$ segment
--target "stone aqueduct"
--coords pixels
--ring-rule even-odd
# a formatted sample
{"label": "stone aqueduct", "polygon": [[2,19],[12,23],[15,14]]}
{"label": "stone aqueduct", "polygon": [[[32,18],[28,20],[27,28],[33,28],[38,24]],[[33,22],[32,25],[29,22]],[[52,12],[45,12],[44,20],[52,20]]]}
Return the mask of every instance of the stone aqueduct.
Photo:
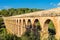
{"label": "stone aqueduct", "polygon": [[60,36],[60,16],[45,16],[47,15],[43,16],[45,15],[41,16],[43,14],[52,14],[50,13],[59,14],[60,12],[60,8],[52,8],[54,9],[40,11],[30,13],[19,15],[7,17],[3,17],[6,28],[8,33],[11,33],[16,35],[19,36],[23,35],[25,31],[26,31],[25,26],[28,25],[28,20],[30,20],[33,27],[33,25],[35,20],[38,19],[40,23],[41,28],[42,28],[40,32],[41,35],[45,34],[43,33],[48,34],[48,24],[50,20],[53,22],[55,29],[56,33],[55,37],[56,35],[56,38],[59,38]]}

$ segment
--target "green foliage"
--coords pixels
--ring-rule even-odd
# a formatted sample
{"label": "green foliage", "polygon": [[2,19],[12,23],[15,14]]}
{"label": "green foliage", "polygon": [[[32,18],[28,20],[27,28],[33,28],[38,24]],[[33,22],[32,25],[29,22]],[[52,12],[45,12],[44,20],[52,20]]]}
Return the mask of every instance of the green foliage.
{"label": "green foliage", "polygon": [[54,25],[52,21],[50,21],[49,26],[50,29],[54,29]]}
{"label": "green foliage", "polygon": [[7,34],[5,37],[6,40],[21,40],[21,38],[16,36],[17,35]]}
{"label": "green foliage", "polygon": [[55,35],[56,34],[54,25],[52,21],[50,21],[49,25],[48,29],[49,27],[49,34],[51,35]]}
{"label": "green foliage", "polygon": [[4,9],[0,11],[0,15],[7,16],[11,16],[16,15],[23,14],[36,11],[40,11],[44,9],[34,9],[24,8],[20,8],[16,9],[12,8],[10,9],[6,9],[8,10]]}
{"label": "green foliage", "polygon": [[40,37],[36,36],[34,32],[33,31],[29,31],[29,33],[27,30],[26,33],[20,38],[23,40],[40,40]]}
{"label": "green foliage", "polygon": [[1,28],[5,27],[2,17],[0,17],[0,28]]}
{"label": "green foliage", "polygon": [[0,28],[0,40],[21,40],[21,38],[16,36],[17,35],[7,34],[7,33],[5,28]]}
{"label": "green foliage", "polygon": [[1,16],[0,18],[0,22],[4,21],[3,20]]}

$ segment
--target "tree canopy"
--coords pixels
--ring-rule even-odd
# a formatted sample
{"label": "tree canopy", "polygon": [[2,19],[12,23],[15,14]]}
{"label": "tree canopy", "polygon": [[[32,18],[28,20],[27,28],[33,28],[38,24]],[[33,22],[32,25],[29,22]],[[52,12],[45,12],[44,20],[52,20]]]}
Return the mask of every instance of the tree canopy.
{"label": "tree canopy", "polygon": [[32,8],[33,9],[27,8],[20,8],[14,9],[16,8],[11,8],[9,9],[3,9],[0,11],[0,15],[6,16],[10,16],[23,14],[32,12],[36,11],[40,11],[44,9],[38,9],[34,8],[36,9]]}

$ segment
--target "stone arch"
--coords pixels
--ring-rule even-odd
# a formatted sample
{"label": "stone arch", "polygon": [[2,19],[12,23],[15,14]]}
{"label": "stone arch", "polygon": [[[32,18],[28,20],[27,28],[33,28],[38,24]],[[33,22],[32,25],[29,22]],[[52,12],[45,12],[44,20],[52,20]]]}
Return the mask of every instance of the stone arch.
{"label": "stone arch", "polygon": [[[47,34],[48,33],[49,38],[50,37],[49,34],[50,35],[54,36],[56,33],[55,26],[53,22],[53,20],[49,19],[47,19],[44,23],[44,32]],[[52,27],[52,25],[53,25],[53,26]],[[53,31],[53,29],[54,29],[54,30]],[[47,36],[47,35],[46,35],[46,36]]]}
{"label": "stone arch", "polygon": [[21,27],[21,19],[19,19],[19,27]]}
{"label": "stone arch", "polygon": [[18,28],[19,30],[18,29],[19,33],[18,35],[21,36],[21,19],[19,19],[19,26]]}
{"label": "stone arch", "polygon": [[16,20],[17,22],[18,24],[18,19]]}
{"label": "stone arch", "polygon": [[22,25],[23,35],[25,33],[26,29],[26,22],[24,18],[23,20],[23,27]]}
{"label": "stone arch", "polygon": [[21,18],[19,21],[21,22]]}
{"label": "stone arch", "polygon": [[35,19],[34,22],[33,26],[34,24],[37,28],[37,25],[40,30],[41,30],[40,22],[39,19]]}
{"label": "stone arch", "polygon": [[32,29],[34,30],[32,30],[34,34],[34,35],[36,38],[36,40],[40,40],[40,36],[42,36],[40,34],[41,28],[39,19],[34,19],[33,28]]}
{"label": "stone arch", "polygon": [[24,36],[28,36],[29,37],[31,32],[32,26],[30,18],[29,20],[28,18],[26,22],[27,22],[25,29],[26,29],[26,30],[24,34]]}
{"label": "stone arch", "polygon": [[26,27],[26,22],[24,18],[23,21],[23,27]]}
{"label": "stone arch", "polygon": [[23,24],[27,23],[26,22],[24,18],[23,20]]}
{"label": "stone arch", "polygon": [[21,18],[19,21],[20,27],[21,25]]}
{"label": "stone arch", "polygon": [[32,28],[32,24],[30,19],[28,19],[27,23],[27,27],[30,28]]}
{"label": "stone arch", "polygon": [[[30,19],[27,19],[27,21],[25,22],[25,29],[26,29],[26,33],[27,31],[31,30],[32,27],[32,24]],[[25,21],[25,20],[24,21]]]}
{"label": "stone arch", "polygon": [[[49,22],[54,28],[55,29],[54,23],[52,22],[52,20],[48,19],[45,22],[44,26],[45,26],[49,28]],[[48,29],[48,31],[51,31],[50,29]],[[54,32],[55,34],[51,34],[54,35],[57,34]],[[51,23],[52,23],[52,24]],[[52,30],[53,31],[53,30]]]}
{"label": "stone arch", "polygon": [[28,23],[31,23],[31,21],[32,20],[28,19]]}

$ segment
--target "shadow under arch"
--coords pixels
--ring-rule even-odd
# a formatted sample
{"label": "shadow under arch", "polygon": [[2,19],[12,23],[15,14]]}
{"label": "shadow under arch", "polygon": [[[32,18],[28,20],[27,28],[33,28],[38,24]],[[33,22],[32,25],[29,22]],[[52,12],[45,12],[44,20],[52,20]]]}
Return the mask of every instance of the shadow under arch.
{"label": "shadow under arch", "polygon": [[40,23],[38,19],[35,19],[34,22],[32,30],[33,28],[34,37],[35,35],[35,40],[40,40],[40,34],[41,28]]}
{"label": "shadow under arch", "polygon": [[20,27],[21,25],[21,18],[19,21],[20,26],[19,24]]}
{"label": "shadow under arch", "polygon": [[36,26],[38,30],[42,30],[41,29],[40,23],[38,19],[35,19],[33,26],[34,24],[35,28]]}
{"label": "shadow under arch", "polygon": [[27,20],[23,19],[23,25],[24,33],[26,30],[26,21]]}
{"label": "shadow under arch", "polygon": [[24,18],[23,20],[23,28],[27,27],[26,26],[26,22]]}
{"label": "shadow under arch", "polygon": [[[51,37],[53,38],[54,37],[56,33],[54,24],[52,20],[51,19],[47,19],[44,24],[45,27],[48,27],[48,30],[47,28],[49,35],[49,37],[53,36]],[[50,39],[51,39],[52,38],[50,38]]]}
{"label": "shadow under arch", "polygon": [[32,28],[32,23],[30,19],[28,19],[27,24],[27,28],[30,29]]}
{"label": "shadow under arch", "polygon": [[24,35],[28,37],[30,36],[31,30],[32,29],[31,20],[29,18],[25,27],[26,29],[26,31]]}

